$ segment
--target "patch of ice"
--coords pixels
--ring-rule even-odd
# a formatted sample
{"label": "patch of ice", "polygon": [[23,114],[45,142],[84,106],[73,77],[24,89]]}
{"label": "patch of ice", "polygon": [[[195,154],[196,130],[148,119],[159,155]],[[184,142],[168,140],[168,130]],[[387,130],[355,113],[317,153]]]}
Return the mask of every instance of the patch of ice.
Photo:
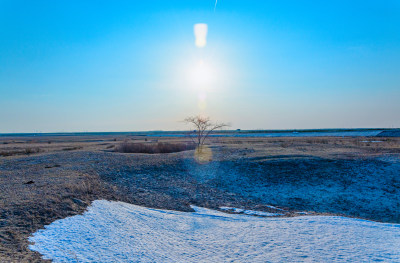
{"label": "patch of ice", "polygon": [[228,211],[236,213],[240,213],[244,212],[244,209],[229,207],[220,207],[221,210]]}
{"label": "patch of ice", "polygon": [[307,212],[296,212],[296,214],[305,215],[310,214]]}
{"label": "patch of ice", "polygon": [[238,208],[228,207],[220,207],[220,209],[224,211],[228,211],[236,213],[242,213],[247,215],[262,216],[266,217],[277,216],[283,215],[284,214],[272,213],[259,211],[251,210],[246,210]]}
{"label": "patch of ice", "polygon": [[229,214],[209,209],[194,207],[196,212],[190,213],[152,209],[124,203],[100,200],[94,201],[84,214],[58,220],[33,234],[29,241],[35,242],[29,248],[42,254],[47,259],[51,259],[55,262],[229,262],[237,261],[242,262],[368,262],[378,261],[391,262],[400,262],[400,224],[387,224],[335,216],[307,216],[286,218],[268,217],[254,217],[235,214]]}
{"label": "patch of ice", "polygon": [[284,214],[272,213],[259,211],[249,210],[245,210],[243,213],[247,215],[263,216],[265,217],[280,216]]}
{"label": "patch of ice", "polygon": [[268,205],[265,206],[276,210],[284,211],[286,210],[282,209],[272,206]]}
{"label": "patch of ice", "polygon": [[384,141],[361,141],[364,143],[379,143]]}

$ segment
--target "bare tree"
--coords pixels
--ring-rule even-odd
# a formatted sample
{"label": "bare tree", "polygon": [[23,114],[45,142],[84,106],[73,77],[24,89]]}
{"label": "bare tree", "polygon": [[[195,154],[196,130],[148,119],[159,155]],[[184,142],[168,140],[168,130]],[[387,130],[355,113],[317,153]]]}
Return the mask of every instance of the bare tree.
{"label": "bare tree", "polygon": [[203,145],[205,141],[205,140],[210,134],[212,132],[216,130],[221,128],[230,126],[229,124],[225,123],[215,123],[211,121],[209,117],[203,117],[199,115],[197,116],[191,117],[187,117],[184,121],[185,123],[193,125],[193,127],[196,129],[191,132],[190,137],[197,145],[199,147]]}

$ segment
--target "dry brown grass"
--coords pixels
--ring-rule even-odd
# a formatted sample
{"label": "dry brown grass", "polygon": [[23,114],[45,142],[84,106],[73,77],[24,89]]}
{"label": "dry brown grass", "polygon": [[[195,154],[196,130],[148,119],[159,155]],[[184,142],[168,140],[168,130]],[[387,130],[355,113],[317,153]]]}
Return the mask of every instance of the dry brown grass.
{"label": "dry brown grass", "polygon": [[7,157],[7,156],[22,155],[27,155],[39,153],[44,151],[41,148],[37,147],[28,147],[24,149],[20,149],[4,150],[0,151],[0,156]]}
{"label": "dry brown grass", "polygon": [[71,151],[78,150],[84,148],[81,146],[76,146],[72,147],[68,147],[61,149],[64,151]]}
{"label": "dry brown grass", "polygon": [[164,142],[152,143],[131,143],[125,142],[116,147],[115,151],[123,153],[145,153],[149,154],[166,153],[171,153],[184,151],[188,150],[192,150],[196,148],[196,145],[192,143],[168,143]]}
{"label": "dry brown grass", "polygon": [[[55,174],[53,170],[46,167],[37,168],[44,170],[38,174],[34,175],[15,176],[14,174],[0,171],[0,262],[48,262],[40,258],[39,254],[28,249],[28,239],[30,235],[45,225],[52,223],[55,220],[82,213],[93,200],[102,199],[129,201],[123,196],[118,193],[117,189],[103,182],[95,175],[82,174],[75,172],[64,172],[60,171]],[[55,169],[60,166],[54,166]]]}

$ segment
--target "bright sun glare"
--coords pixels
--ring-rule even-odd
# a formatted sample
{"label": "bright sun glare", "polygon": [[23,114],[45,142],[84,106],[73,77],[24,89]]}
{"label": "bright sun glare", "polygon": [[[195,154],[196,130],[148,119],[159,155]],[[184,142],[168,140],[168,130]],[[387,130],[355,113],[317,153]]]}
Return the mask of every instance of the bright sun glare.
{"label": "bright sun glare", "polygon": [[208,89],[209,86],[212,82],[214,78],[214,74],[210,65],[206,63],[202,60],[201,60],[196,64],[191,73],[191,79],[195,87],[204,90],[204,89]]}

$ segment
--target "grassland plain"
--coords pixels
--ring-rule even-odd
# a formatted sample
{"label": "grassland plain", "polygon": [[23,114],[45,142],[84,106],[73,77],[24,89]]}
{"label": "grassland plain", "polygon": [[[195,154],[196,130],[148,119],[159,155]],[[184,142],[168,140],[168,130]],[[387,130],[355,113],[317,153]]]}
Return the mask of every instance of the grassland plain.
{"label": "grassland plain", "polygon": [[28,249],[28,237],[38,229],[60,218],[82,213],[93,200],[102,199],[122,201],[142,206],[192,212],[191,205],[216,209],[222,206],[236,207],[277,213],[270,205],[286,210],[285,216],[295,216],[297,211],[308,211],[314,214],[330,214],[364,218],[376,221],[400,223],[400,140],[396,138],[355,137],[253,138],[212,138],[208,143],[212,153],[207,163],[198,164],[194,157],[194,150],[164,154],[128,154],[115,152],[114,149],[124,142],[156,143],[161,142],[175,143],[187,140],[183,138],[148,137],[123,135],[96,135],[91,136],[47,137],[0,137],[0,262],[43,262],[39,254]]}

